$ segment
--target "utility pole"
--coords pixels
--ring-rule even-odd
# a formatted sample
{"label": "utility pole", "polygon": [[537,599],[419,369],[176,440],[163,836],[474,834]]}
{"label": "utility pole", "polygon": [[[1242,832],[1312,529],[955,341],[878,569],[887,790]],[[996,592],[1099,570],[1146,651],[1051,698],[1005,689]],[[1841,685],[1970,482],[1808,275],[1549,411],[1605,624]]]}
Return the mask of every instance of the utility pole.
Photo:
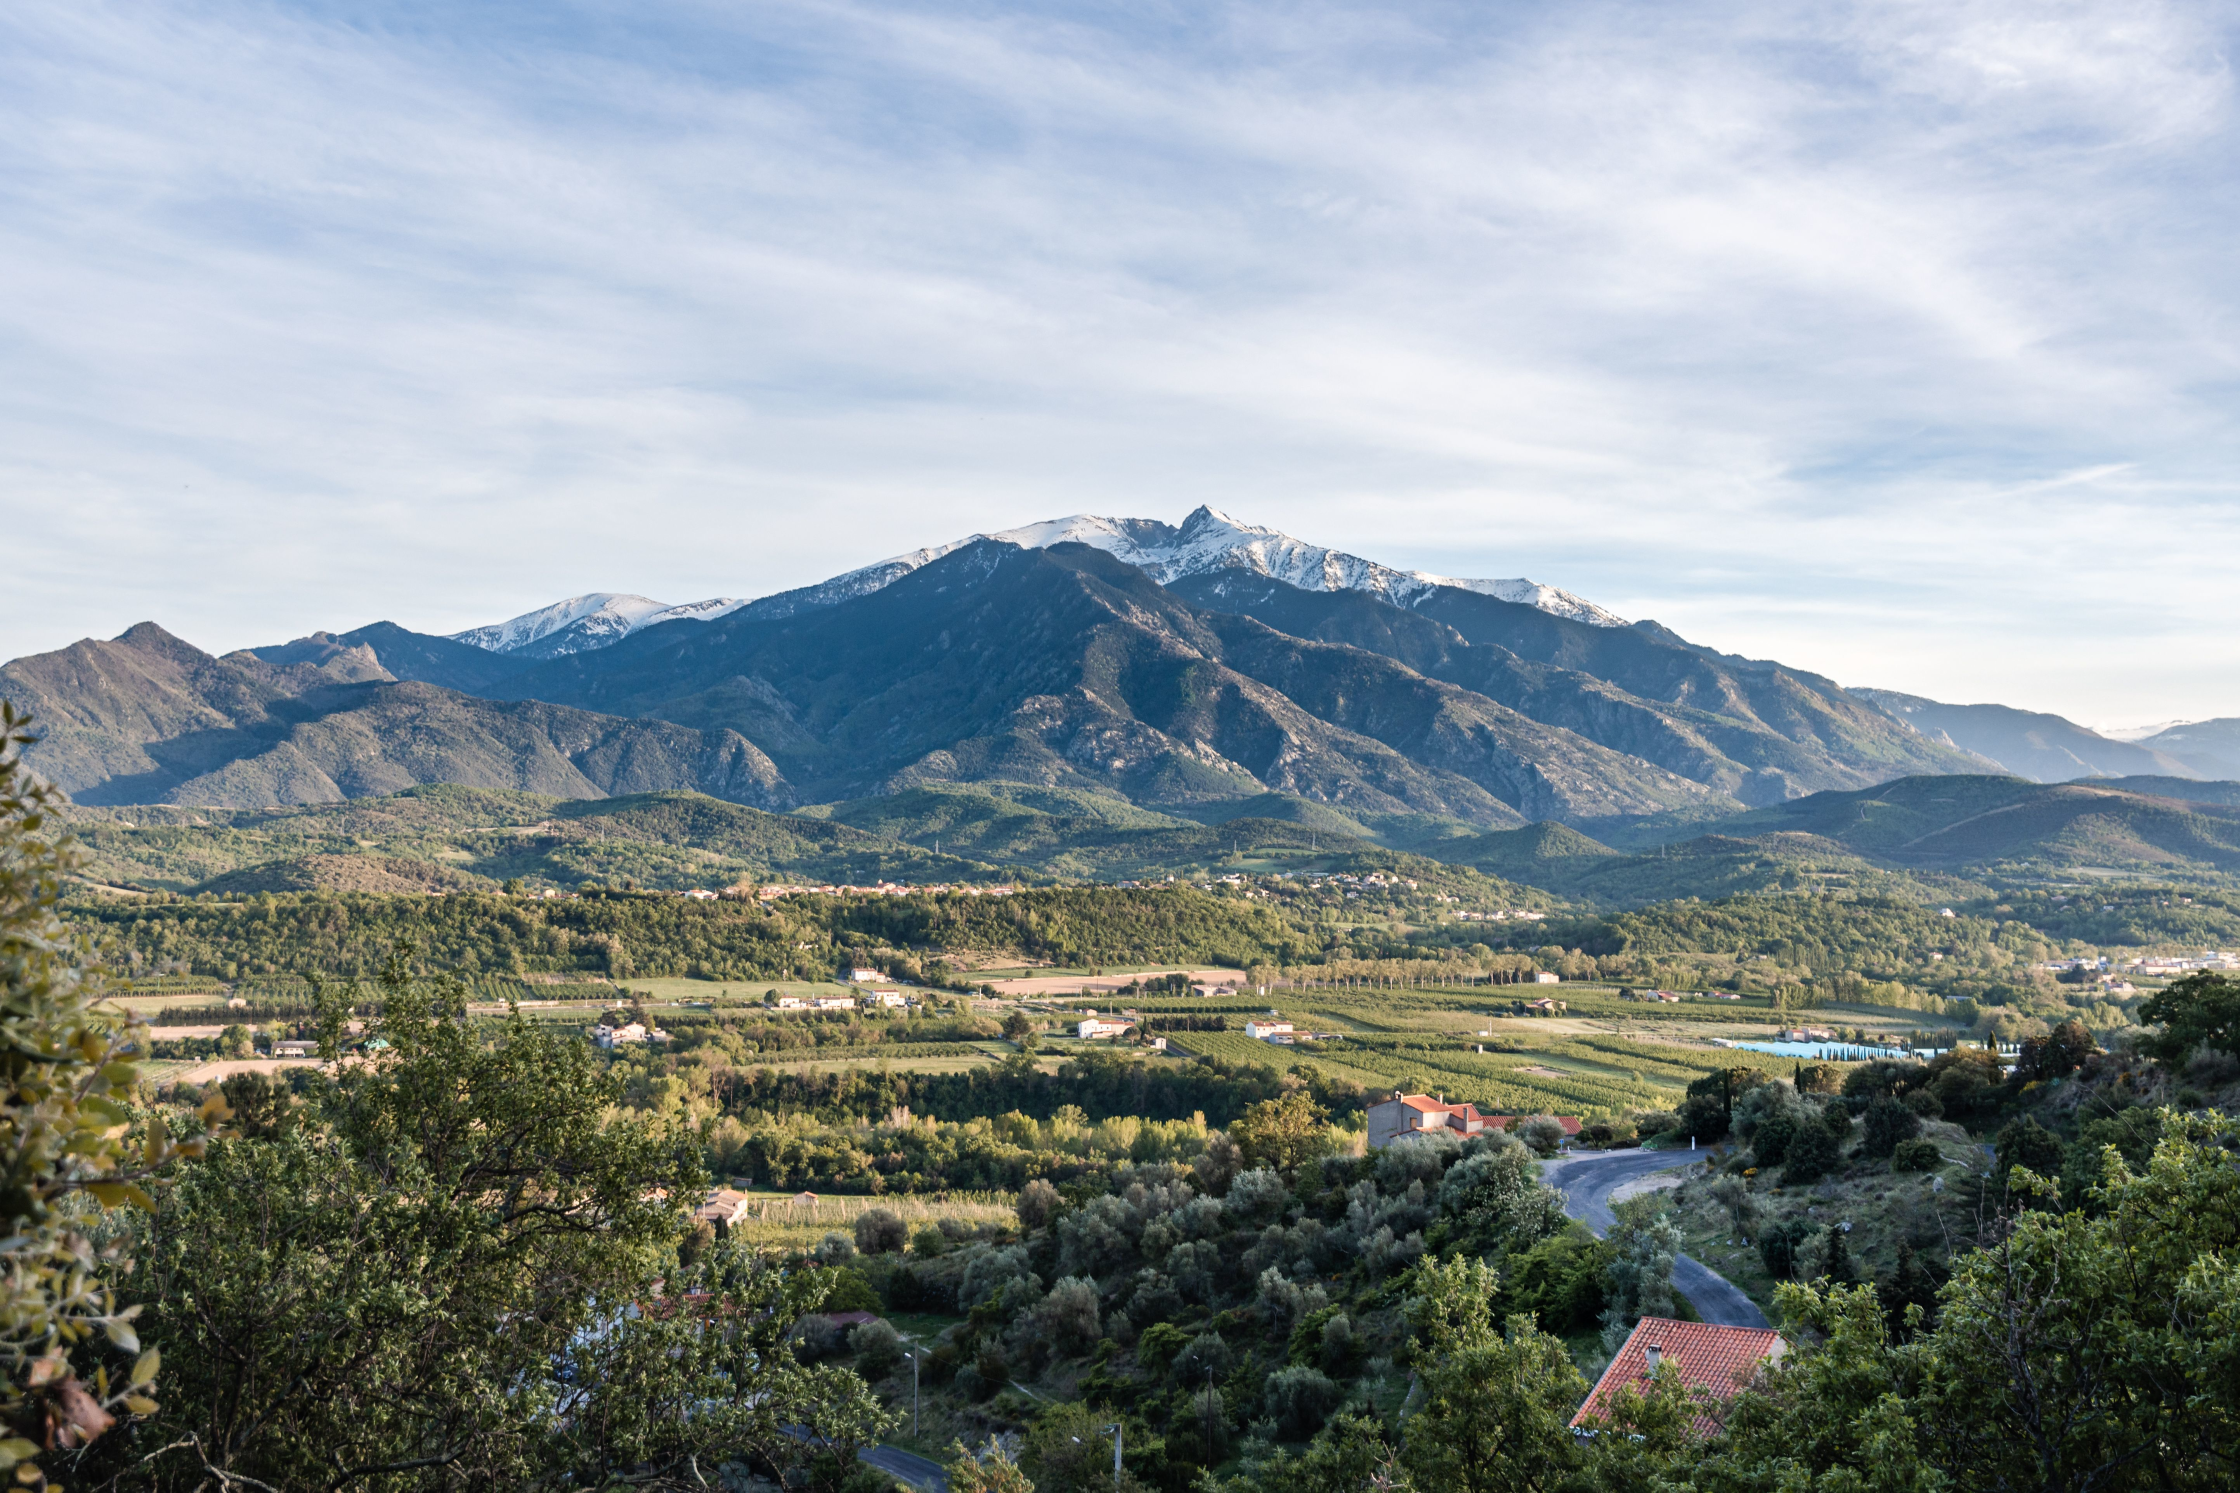
{"label": "utility pole", "polygon": [[918,1439],[920,1424],[920,1348],[914,1339],[910,1339],[910,1355],[913,1371],[913,1395],[912,1432],[913,1440]]}

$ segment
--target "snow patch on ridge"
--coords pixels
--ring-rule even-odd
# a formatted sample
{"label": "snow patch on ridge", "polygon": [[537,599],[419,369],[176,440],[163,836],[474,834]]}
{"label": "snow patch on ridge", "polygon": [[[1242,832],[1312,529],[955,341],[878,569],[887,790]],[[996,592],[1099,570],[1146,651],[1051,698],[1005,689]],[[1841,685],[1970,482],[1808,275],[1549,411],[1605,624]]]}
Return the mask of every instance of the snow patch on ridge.
{"label": "snow patch on ridge", "polygon": [[482,626],[450,635],[455,640],[498,653],[513,653],[532,649],[541,656],[556,656],[604,647],[646,627],[674,620],[713,620],[745,605],[739,600],[722,597],[678,606],[627,593],[591,593],[572,597],[500,623]]}
{"label": "snow patch on ridge", "polygon": [[1034,524],[985,536],[1031,549],[1074,541],[1104,550],[1145,571],[1161,584],[1222,569],[1242,569],[1311,591],[1363,590],[1402,607],[1413,607],[1438,586],[1456,587],[1596,626],[1625,626],[1627,620],[1571,593],[1527,579],[1463,579],[1395,569],[1352,555],[1302,541],[1271,529],[1248,525],[1203,505],[1176,527],[1151,520],[1080,515]]}
{"label": "snow patch on ridge", "polygon": [[649,626],[685,618],[709,620],[736,612],[755,620],[777,620],[871,594],[956,550],[985,539],[1036,550],[1067,542],[1089,545],[1143,570],[1161,584],[1225,569],[1243,570],[1311,591],[1362,591],[1411,609],[1439,587],[1459,588],[1595,626],[1628,626],[1625,619],[1571,593],[1527,579],[1470,579],[1399,570],[1239,521],[1203,505],[1177,526],[1155,520],[1074,515],[927,547],[806,586],[747,602],[723,598],[674,607],[629,593],[596,593],[575,597],[501,623],[453,634],[454,639],[497,652],[549,657],[605,647]]}

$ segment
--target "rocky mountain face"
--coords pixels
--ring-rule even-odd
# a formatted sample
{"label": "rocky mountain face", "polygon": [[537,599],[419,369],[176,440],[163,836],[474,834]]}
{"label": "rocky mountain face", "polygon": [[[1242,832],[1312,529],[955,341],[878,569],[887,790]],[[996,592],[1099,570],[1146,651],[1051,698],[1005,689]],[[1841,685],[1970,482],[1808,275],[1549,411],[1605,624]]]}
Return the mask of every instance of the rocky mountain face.
{"label": "rocky mountain face", "polygon": [[1652,622],[1617,628],[1588,625],[1529,606],[1451,587],[1429,593],[1404,610],[1357,593],[1304,591],[1264,577],[1221,572],[1184,581],[1172,589],[1201,607],[1248,615],[1286,633],[1374,652],[1541,722],[1748,804],[1764,804],[1819,790],[1862,786],[1910,773],[1980,771],[1984,764],[1945,743],[1928,740],[1824,678],[1773,664],[1733,658],[1693,646]]}
{"label": "rocky mountain face", "polygon": [[1815,674],[1715,653],[1531,582],[1456,581],[1376,565],[1200,510],[1182,525],[1080,517],[926,551],[762,601],[678,607],[602,592],[451,639],[383,622],[215,659],[152,626],[5,666],[0,691],[37,710],[48,729],[33,764],[86,803],[321,803],[440,781],[577,797],[684,787],[765,808],[864,799],[940,784],[999,783],[1094,794],[1211,823],[1302,800],[1365,823],[1409,822],[1490,831],[1550,820],[1591,827],[1699,823],[1824,790],[1861,788],[1911,774],[1983,771],[1984,762]]}
{"label": "rocky mountain face", "polygon": [[779,620],[866,596],[971,544],[990,540],[1031,550],[1076,543],[1103,550],[1162,584],[1212,574],[1256,575],[1310,591],[1356,591],[1408,607],[1442,587],[1475,592],[1597,626],[1625,626],[1624,620],[1581,597],[1528,579],[1491,580],[1459,579],[1396,569],[1231,518],[1203,505],[1176,526],[1155,520],[1076,515],[920,549],[807,586],[744,603],[723,598],[674,608],[633,594],[598,593],[572,598],[510,620],[452,635],[455,639],[487,650],[534,659],[602,648],[649,627],[676,620],[710,620],[740,610],[759,620]]}
{"label": "rocky mountain face", "polygon": [[1862,689],[1852,691],[1932,740],[1954,745],[2007,772],[2039,782],[2061,782],[2085,778],[2156,774],[2181,778],[2229,775],[2220,771],[2202,771],[2227,766],[2212,759],[2195,766],[2181,750],[2163,750],[2166,738],[2175,749],[2188,731],[2200,732],[2202,727],[2181,727],[2137,743],[2113,740],[2059,716],[1991,704],[1953,705],[1888,690]]}
{"label": "rocky mountain face", "polygon": [[804,799],[854,797],[930,781],[1012,781],[1112,791],[1149,806],[1203,806],[1272,790],[1367,813],[1431,813],[1491,828],[1548,818],[1581,822],[1656,815],[1702,816],[1824,788],[1977,765],[1955,750],[1929,742],[1817,676],[1708,654],[1651,625],[1610,628],[1459,588],[1433,588],[1404,608],[1360,589],[1309,591],[1235,567],[1159,584],[1148,572],[1085,544],[1024,548],[993,539],[958,548],[852,600],[771,617],[749,607],[699,628],[649,630],[612,648],[556,660],[518,674],[495,692],[738,731],[765,749]]}
{"label": "rocky mountain face", "polygon": [[[524,790],[575,799],[686,788],[770,808],[793,803],[769,758],[736,732],[703,732],[665,722],[620,720],[534,701],[494,702],[426,683],[397,679],[380,661],[375,643],[318,636],[276,649],[214,657],[145,622],[113,640],[84,642],[0,667],[0,694],[33,711],[43,738],[27,754],[33,769],[83,803],[251,806],[337,802],[434,782]],[[395,628],[401,639],[367,629],[388,651],[415,657],[429,641]]]}
{"label": "rocky mountain face", "polygon": [[452,635],[452,640],[481,649],[527,660],[545,659],[607,646],[642,629],[675,621],[702,621],[725,615],[745,604],[734,598],[717,598],[676,606],[625,593],[593,593],[568,599],[497,624],[486,625]]}
{"label": "rocky mountain face", "polygon": [[2240,778],[2240,718],[2222,718],[2172,725],[2137,741],[2136,745],[2175,759],[2196,774],[2206,778],[2229,779]]}

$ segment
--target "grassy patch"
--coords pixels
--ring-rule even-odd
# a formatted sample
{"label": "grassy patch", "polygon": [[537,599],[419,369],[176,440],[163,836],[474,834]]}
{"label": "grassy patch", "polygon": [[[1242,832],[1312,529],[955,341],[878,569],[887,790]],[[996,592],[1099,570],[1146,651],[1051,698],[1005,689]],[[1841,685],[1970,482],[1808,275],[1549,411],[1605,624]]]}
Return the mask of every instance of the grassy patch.
{"label": "grassy patch", "polygon": [[731,1226],[732,1234],[759,1248],[801,1249],[813,1246],[829,1232],[851,1233],[856,1217],[871,1208],[884,1208],[899,1215],[911,1232],[949,1218],[968,1225],[990,1224],[1016,1225],[1016,1196],[1005,1191],[886,1197],[882,1196],[787,1194],[766,1190],[750,1192],[747,1215]]}

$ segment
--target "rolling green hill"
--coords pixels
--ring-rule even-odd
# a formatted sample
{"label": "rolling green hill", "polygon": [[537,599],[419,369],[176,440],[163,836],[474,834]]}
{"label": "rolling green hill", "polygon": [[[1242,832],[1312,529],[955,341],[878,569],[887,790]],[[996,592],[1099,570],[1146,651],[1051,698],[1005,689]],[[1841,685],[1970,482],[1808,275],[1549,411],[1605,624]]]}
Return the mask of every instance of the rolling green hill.
{"label": "rolling green hill", "polygon": [[396,880],[426,877],[404,863],[444,870],[433,884],[490,884],[517,877],[539,884],[573,887],[586,880],[673,889],[726,885],[742,879],[869,883],[887,879],[921,882],[993,880],[1018,875],[967,857],[939,855],[837,823],[768,813],[696,794],[670,793],[586,801],[441,785],[342,804],[271,810],[71,807],[62,817],[89,852],[88,879],[109,885],[157,890],[407,889]]}
{"label": "rolling green hill", "polygon": [[[1390,850],[1367,838],[1270,818],[1240,817],[1209,824],[1152,813],[1108,796],[1069,790],[943,784],[781,816],[689,792],[586,800],[438,784],[340,804],[270,809],[70,806],[61,816],[90,853],[86,879],[109,886],[167,891],[428,890],[518,879],[568,889],[588,881],[673,890],[772,880],[855,883],[1161,879],[1227,869],[1384,871],[1435,877],[1448,870],[1437,861]],[[1504,892],[1471,870],[1460,881],[1472,895],[1499,898]]]}
{"label": "rolling green hill", "polygon": [[2229,805],[2148,795],[2093,781],[2043,785],[2015,778],[1944,776],[1904,778],[1869,790],[1817,794],[1727,820],[1718,827],[1724,833],[1806,832],[1895,867],[1971,867],[2012,871],[2090,867],[2158,871],[2240,872],[2240,810]]}
{"label": "rolling green hill", "polygon": [[1546,823],[1528,828],[1430,844],[1422,852],[1595,907],[1628,908],[1678,898],[1716,898],[1744,893],[1836,890],[1925,901],[1981,894],[1981,886],[1958,878],[1889,866],[1828,837],[1792,831],[1742,836],[1719,834],[1700,836],[1643,853],[1623,854],[1567,827]]}

